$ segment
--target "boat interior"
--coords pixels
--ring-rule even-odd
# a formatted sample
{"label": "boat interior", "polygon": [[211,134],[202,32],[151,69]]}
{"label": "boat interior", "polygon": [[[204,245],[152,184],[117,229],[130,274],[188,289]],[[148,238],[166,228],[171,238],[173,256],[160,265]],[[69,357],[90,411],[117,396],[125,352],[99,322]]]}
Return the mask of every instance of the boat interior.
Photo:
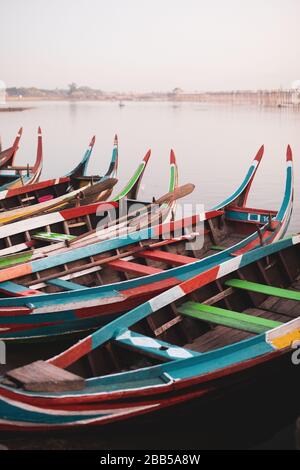
{"label": "boat interior", "polygon": [[126,330],[122,330],[113,340],[94,350],[71,366],[70,370],[86,378],[146,367],[160,363],[198,355],[221,348],[260,334],[299,317],[300,287],[300,246],[297,245],[266,257],[208,284],[146,317]]}
{"label": "boat interior", "polygon": [[[59,292],[120,282],[126,280],[157,273],[175,267],[191,263],[207,257],[234,245],[245,238],[245,224],[248,231],[256,232],[257,228],[255,224],[244,222],[238,224],[242,229],[237,230],[237,223],[232,226],[231,222],[226,220],[223,211],[218,211],[217,216],[214,210],[204,222],[203,227],[199,227],[197,215],[188,219],[190,224],[184,223],[185,227],[167,234],[169,238],[163,239],[163,234],[157,239],[152,239],[139,242],[99,254],[79,259],[63,265],[63,268],[59,265],[45,270],[18,278],[15,282],[25,287],[48,293]],[[203,243],[200,249],[193,249],[193,244],[187,244],[184,235],[198,234],[201,230],[203,234]],[[167,224],[162,225],[167,229],[171,226]],[[88,271],[90,266],[94,266],[94,270]],[[64,282],[59,282],[58,278],[63,278]],[[7,296],[11,293],[7,291],[3,295]],[[69,278],[73,281],[68,284]],[[11,295],[16,295],[14,291]]]}

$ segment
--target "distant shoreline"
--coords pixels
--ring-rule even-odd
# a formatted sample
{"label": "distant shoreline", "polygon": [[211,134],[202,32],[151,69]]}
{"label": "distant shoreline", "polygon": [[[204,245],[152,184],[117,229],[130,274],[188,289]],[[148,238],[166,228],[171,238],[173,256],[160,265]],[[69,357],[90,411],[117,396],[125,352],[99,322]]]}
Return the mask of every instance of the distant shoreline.
{"label": "distant shoreline", "polygon": [[[188,93],[183,92],[157,93],[92,93],[89,91],[77,91],[68,95],[67,93],[63,94],[55,94],[55,92],[47,93],[45,90],[42,94],[36,95],[7,95],[7,103],[18,103],[21,111],[21,103],[45,101],[54,102],[81,102],[85,101],[96,102],[118,102],[123,104],[125,102],[161,102],[165,101],[176,104],[187,102],[201,103],[206,104],[212,103],[217,104],[229,104],[233,105],[248,104],[262,106],[279,107],[288,107],[300,109],[300,91],[290,90],[277,90],[269,91],[247,91]],[[22,110],[29,109],[24,107]]]}

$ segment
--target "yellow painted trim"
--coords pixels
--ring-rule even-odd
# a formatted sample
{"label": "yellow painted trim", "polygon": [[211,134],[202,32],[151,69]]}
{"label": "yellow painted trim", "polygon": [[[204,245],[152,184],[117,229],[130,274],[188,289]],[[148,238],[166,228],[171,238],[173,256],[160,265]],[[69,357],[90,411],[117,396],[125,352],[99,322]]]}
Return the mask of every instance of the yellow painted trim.
{"label": "yellow painted trim", "polygon": [[297,329],[293,331],[286,334],[270,340],[271,344],[277,349],[283,349],[289,347],[291,347],[294,342],[300,340],[300,329]]}

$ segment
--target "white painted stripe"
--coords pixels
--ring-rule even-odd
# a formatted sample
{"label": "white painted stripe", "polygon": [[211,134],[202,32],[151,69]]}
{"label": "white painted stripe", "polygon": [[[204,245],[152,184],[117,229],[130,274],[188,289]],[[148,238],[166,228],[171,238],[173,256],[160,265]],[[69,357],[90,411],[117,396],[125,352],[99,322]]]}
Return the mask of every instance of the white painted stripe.
{"label": "white painted stripe", "polygon": [[9,236],[14,234],[23,232],[27,230],[28,231],[48,225],[66,220],[63,217],[60,212],[55,212],[44,215],[35,217],[31,219],[23,220],[16,222],[0,227],[0,238]]}
{"label": "white painted stripe", "polygon": [[1,191],[0,194],[0,200],[5,199],[8,192],[8,190],[3,190],[5,191]]}
{"label": "white painted stripe", "polygon": [[28,249],[28,247],[25,242],[20,244],[18,244],[5,249],[0,250],[0,256],[3,256],[16,253],[24,250]]}
{"label": "white painted stripe", "polygon": [[150,300],[149,299],[149,303],[153,312],[154,312],[173,302],[182,297],[186,294],[185,293],[179,285],[178,285],[159,295]]}
{"label": "white painted stripe", "polygon": [[[34,309],[32,314],[36,314],[58,312],[70,310],[75,310],[85,308],[89,308],[94,307],[111,304],[123,301],[127,298],[124,295],[120,294],[113,296],[109,297],[108,293],[107,297],[103,297],[94,299],[87,299],[80,301],[75,302],[65,303],[54,305],[49,305],[42,307]],[[34,306],[34,297],[32,297],[32,302]],[[88,287],[85,289],[89,289]]]}
{"label": "white painted stripe", "polygon": [[300,234],[292,236],[292,241],[293,245],[295,245],[299,243],[300,241]]}
{"label": "white painted stripe", "polygon": [[239,268],[242,257],[242,255],[239,255],[225,262],[221,263],[219,269],[217,277],[220,278],[227,274],[232,272]]}

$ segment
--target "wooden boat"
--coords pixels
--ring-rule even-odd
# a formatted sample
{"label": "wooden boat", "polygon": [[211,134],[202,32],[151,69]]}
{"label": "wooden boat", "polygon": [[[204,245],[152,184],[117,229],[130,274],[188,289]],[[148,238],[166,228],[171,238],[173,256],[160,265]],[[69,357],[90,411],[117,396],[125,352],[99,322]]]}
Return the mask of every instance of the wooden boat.
{"label": "wooden boat", "polygon": [[[112,156],[110,164],[108,169],[104,176],[87,176],[87,167],[95,142],[95,135],[91,141],[82,159],[78,165],[64,177],[44,181],[12,189],[0,191],[0,224],[10,222],[15,219],[13,210],[17,215],[21,214],[26,217],[34,215],[42,211],[44,206],[59,207],[64,200],[68,203],[76,198],[79,193],[73,192],[81,189],[85,191],[85,202],[81,196],[81,203],[89,203],[107,199],[111,195],[117,171],[118,163],[118,143],[117,136],[115,136]],[[93,189],[86,190],[87,186],[94,186]]]}
{"label": "wooden boat", "polygon": [[[284,235],[291,216],[293,201],[293,177],[292,152],[288,146],[286,168],[286,183],[285,192],[280,209],[269,220],[269,211],[247,209],[244,205],[258,165],[262,157],[262,148],[255,159],[244,182],[232,197],[228,198],[229,206],[218,205],[217,209],[178,220],[152,226],[121,237],[108,237],[94,243],[83,243],[46,257],[41,252],[38,259],[0,270],[0,290],[8,297],[0,299],[0,339],[11,340],[56,336],[80,331],[100,326],[112,320],[117,316],[190,277],[207,270],[228,260],[232,262],[244,253],[255,248],[272,243]],[[193,240],[201,231],[204,239],[202,246],[196,248],[185,242]],[[242,204],[239,212],[236,200]],[[200,220],[203,224],[203,231],[199,224]]]}
{"label": "wooden boat", "polygon": [[[54,248],[66,247],[65,242],[71,242],[78,237],[89,233],[98,226],[101,219],[100,209],[102,210],[103,218],[112,213],[116,214],[116,223],[118,220],[120,205],[122,212],[129,213],[131,208],[137,203],[138,192],[142,178],[150,157],[150,151],[148,151],[130,179],[114,198],[111,202],[89,204],[46,214],[29,219],[19,221],[0,227],[0,267],[8,266],[33,259],[43,248],[43,256],[50,251],[52,251],[52,247],[46,248],[47,245],[56,243]],[[169,191],[173,191],[177,184],[177,178],[174,178],[174,170],[177,175],[177,168],[176,159],[170,160],[170,178]]]}
{"label": "wooden boat", "polygon": [[0,387],[0,429],[7,431],[29,431],[76,428],[94,425],[101,425],[147,413],[154,413],[166,407],[205,397],[255,375],[264,366],[284,355],[294,353],[300,341],[300,319],[299,312],[300,290],[300,235],[296,235],[232,258],[191,277],[189,272],[183,282],[131,311],[46,361],[40,360],[26,366],[7,372]]}
{"label": "wooden boat", "polygon": [[[42,129],[38,128],[38,139],[37,154],[35,163],[32,167],[28,164],[25,166],[8,166],[8,162],[9,163],[13,164],[16,151],[17,147],[15,146],[12,156],[12,158],[5,162],[5,166],[0,167],[0,190],[6,190],[35,183],[39,180],[41,174],[43,161],[42,138],[41,130]],[[21,136],[19,132],[14,145],[18,145]],[[5,159],[1,161],[4,162]]]}
{"label": "wooden boat", "polygon": [[23,130],[22,126],[19,130],[12,146],[7,149],[3,150],[2,149],[2,144],[1,142],[0,157],[0,169],[5,168],[9,166],[13,166],[15,157],[18,149],[19,147],[19,142],[21,138]]}

